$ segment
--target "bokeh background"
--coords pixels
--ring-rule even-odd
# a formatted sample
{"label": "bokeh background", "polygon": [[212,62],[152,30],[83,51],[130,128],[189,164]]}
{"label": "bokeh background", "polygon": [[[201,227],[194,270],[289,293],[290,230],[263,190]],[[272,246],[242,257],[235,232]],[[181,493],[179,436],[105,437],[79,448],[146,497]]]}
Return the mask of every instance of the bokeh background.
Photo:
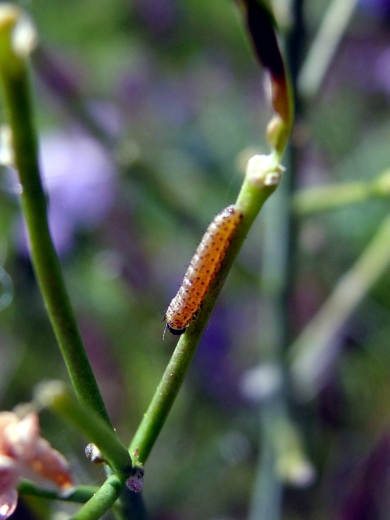
{"label": "bokeh background", "polygon": [[[361,0],[355,3],[322,81],[315,91],[309,92],[299,83],[297,126],[284,163],[287,168],[284,184],[260,215],[227,282],[175,406],[147,464],[144,496],[151,518],[157,520],[266,520],[380,520],[390,517],[390,279],[388,265],[365,294],[363,300],[331,336],[328,346],[307,365],[297,392],[292,365],[301,354],[289,348],[366,249],[389,211],[389,197],[302,216],[292,212],[293,190],[336,183],[371,182],[390,166],[390,1]],[[34,0],[17,2],[29,12],[37,25],[40,45],[33,58],[32,74],[44,181],[49,196],[51,228],[88,353],[113,422],[125,443],[129,442],[153,394],[177,340],[168,333],[163,337],[163,312],[175,294],[197,243],[214,215],[236,199],[248,156],[269,151],[263,137],[270,112],[263,75],[253,54],[239,8],[230,0],[71,0],[53,2]],[[18,186],[12,171],[2,167],[0,194],[0,400],[2,410],[31,399],[33,386],[44,379],[68,378],[34,280],[18,203]],[[274,5],[285,52],[296,82],[332,2],[275,0]],[[84,438],[45,412],[41,418],[44,435],[70,459],[79,483],[102,483],[103,473],[83,461]],[[54,511],[71,511],[70,506],[23,499],[19,518],[50,518]]]}

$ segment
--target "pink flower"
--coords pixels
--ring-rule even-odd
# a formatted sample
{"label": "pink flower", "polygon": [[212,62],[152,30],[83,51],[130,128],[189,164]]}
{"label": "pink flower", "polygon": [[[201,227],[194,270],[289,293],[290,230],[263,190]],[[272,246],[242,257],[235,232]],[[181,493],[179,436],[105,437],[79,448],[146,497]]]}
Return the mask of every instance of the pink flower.
{"label": "pink flower", "polygon": [[13,412],[0,412],[0,520],[8,518],[15,510],[17,503],[17,485],[22,477],[28,478],[40,485],[50,483],[54,484],[62,491],[69,490],[73,485],[66,459],[57,451],[53,449],[47,441],[40,437],[38,417],[35,413],[29,413],[21,418]]}

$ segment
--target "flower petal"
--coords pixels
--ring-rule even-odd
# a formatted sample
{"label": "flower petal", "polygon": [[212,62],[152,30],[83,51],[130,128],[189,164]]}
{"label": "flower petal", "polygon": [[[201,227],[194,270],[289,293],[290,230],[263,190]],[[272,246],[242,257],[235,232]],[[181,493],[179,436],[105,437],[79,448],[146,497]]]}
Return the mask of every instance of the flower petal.
{"label": "flower petal", "polygon": [[35,445],[39,438],[39,422],[37,414],[33,413],[29,413],[21,419],[17,417],[17,422],[9,424],[4,430],[3,437],[3,442],[8,454],[23,463],[26,462],[34,456],[35,450]]}
{"label": "flower petal", "polygon": [[61,488],[65,489],[73,486],[73,481],[69,471],[68,463],[63,455],[59,452],[51,447],[49,443],[40,437],[35,446],[35,455],[30,464],[30,468],[39,476],[54,483]]}
{"label": "flower petal", "polygon": [[19,478],[19,473],[17,465],[13,459],[9,457],[4,455],[0,455],[0,496],[7,492],[12,488],[16,488]]}
{"label": "flower petal", "polygon": [[4,433],[9,427],[17,424],[19,420],[15,413],[11,412],[0,412],[0,453],[7,454],[8,445],[7,440],[3,437],[5,437]]}
{"label": "flower petal", "polygon": [[15,511],[17,504],[18,495],[15,489],[11,489],[5,493],[0,495],[0,520],[4,520],[8,518]]}
{"label": "flower petal", "polygon": [[9,413],[3,416],[3,429],[0,413],[0,446],[2,449],[3,455],[7,455],[14,463],[17,468],[16,479],[19,476],[24,476],[40,484],[42,479],[52,482],[57,486],[63,489],[67,489],[73,486],[73,482],[69,470],[68,464],[64,456],[50,446],[48,442],[40,436],[39,422],[37,414],[33,413],[29,413],[20,419],[16,414]]}

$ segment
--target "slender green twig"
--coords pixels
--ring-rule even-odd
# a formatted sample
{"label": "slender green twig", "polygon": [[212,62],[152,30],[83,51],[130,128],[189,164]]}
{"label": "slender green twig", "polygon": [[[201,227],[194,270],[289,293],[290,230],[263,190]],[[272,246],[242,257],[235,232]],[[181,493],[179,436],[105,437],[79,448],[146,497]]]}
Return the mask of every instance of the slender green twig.
{"label": "slender green twig", "polygon": [[290,356],[291,362],[291,370],[294,386],[302,399],[309,399],[315,396],[322,387],[327,372],[335,359],[339,345],[336,340],[336,336],[375,282],[383,273],[390,263],[390,217],[386,217],[372,240],[363,253],[350,270],[342,277],[332,293],[315,316],[291,346]]}
{"label": "slender green twig", "polygon": [[129,474],[132,468],[132,462],[126,448],[119,439],[113,429],[99,416],[95,412],[80,404],[75,400],[67,387],[61,381],[51,381],[40,384],[35,393],[35,396],[39,404],[55,412],[69,423],[74,425],[86,438],[90,442],[94,443],[99,449],[103,457],[115,471],[122,473]]}
{"label": "slender green twig", "polygon": [[347,205],[363,202],[374,199],[386,198],[390,198],[390,171],[386,171],[375,180],[368,182],[358,182],[302,189],[293,197],[293,209],[297,215],[302,216],[310,215],[319,212],[341,208]]}
{"label": "slender green twig", "polygon": [[[255,488],[251,500],[250,520],[280,520],[282,515],[283,489],[286,483],[295,486],[307,486],[313,480],[314,470],[305,453],[302,437],[289,412],[289,400],[287,379],[283,361],[285,351],[290,341],[291,328],[290,305],[293,290],[296,244],[296,222],[290,206],[291,196],[295,188],[296,171],[299,150],[290,142],[286,155],[286,163],[288,175],[265,211],[262,263],[260,272],[262,300],[258,331],[259,354],[260,364],[256,370],[261,374],[272,366],[277,372],[273,375],[275,387],[262,399],[259,408],[261,443],[262,449],[259,457]],[[302,0],[296,0],[289,3],[292,25],[291,30],[287,37],[286,46],[292,83],[295,94],[295,114],[299,121],[302,107],[296,94],[296,77],[300,64],[300,58],[304,35]],[[264,316],[266,316],[268,333],[264,338]]]}
{"label": "slender green twig", "polygon": [[90,500],[73,515],[71,516],[69,520],[98,520],[112,507],[121,494],[124,486],[124,477],[121,478],[117,475],[110,475],[107,479]]}
{"label": "slender green twig", "polygon": [[357,0],[334,0],[327,6],[327,11],[323,19],[319,30],[311,46],[301,70],[298,80],[298,88],[301,95],[305,99],[314,97],[318,92],[323,82],[324,78],[341,40],[353,14]]}
{"label": "slender green twig", "polygon": [[21,494],[54,500],[69,501],[69,502],[84,503],[91,499],[95,494],[99,488],[95,486],[78,486],[68,494],[62,494],[52,490],[43,489],[37,486],[31,481],[25,479],[21,481],[17,491]]}
{"label": "slender green twig", "polygon": [[94,410],[109,423],[109,418],[88,359],[85,350],[66,289],[58,259],[50,234],[47,217],[47,202],[42,187],[37,156],[37,140],[34,124],[27,64],[27,58],[31,50],[31,35],[33,28],[20,9],[10,4],[3,4],[0,11],[0,78],[3,89],[8,118],[11,129],[15,163],[22,188],[21,199],[22,208],[26,221],[31,249],[31,256],[38,283],[57,339],[76,393],[80,401]]}
{"label": "slender green twig", "polygon": [[132,491],[125,486],[119,501],[114,506],[113,510],[118,520],[149,520],[149,516],[146,510],[144,503],[143,498],[141,493],[136,493]]}
{"label": "slender green twig", "polygon": [[267,435],[265,435],[262,427],[260,440],[262,447],[262,455],[259,459],[257,475],[253,491],[253,499],[250,506],[248,520],[274,520],[280,518],[282,506],[282,497],[283,485],[282,480],[276,471],[276,461],[272,439]]}

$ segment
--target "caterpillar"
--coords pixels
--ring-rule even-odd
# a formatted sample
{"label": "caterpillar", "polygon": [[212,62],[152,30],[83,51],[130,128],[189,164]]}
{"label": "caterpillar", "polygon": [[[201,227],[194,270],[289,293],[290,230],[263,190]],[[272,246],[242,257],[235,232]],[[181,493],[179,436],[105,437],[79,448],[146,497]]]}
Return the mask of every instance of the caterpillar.
{"label": "caterpillar", "polygon": [[212,283],[224,257],[232,236],[243,215],[234,205],[230,205],[220,212],[209,225],[191,261],[178,292],[171,302],[165,314],[167,328],[173,335],[180,335],[184,333],[201,305]]}

